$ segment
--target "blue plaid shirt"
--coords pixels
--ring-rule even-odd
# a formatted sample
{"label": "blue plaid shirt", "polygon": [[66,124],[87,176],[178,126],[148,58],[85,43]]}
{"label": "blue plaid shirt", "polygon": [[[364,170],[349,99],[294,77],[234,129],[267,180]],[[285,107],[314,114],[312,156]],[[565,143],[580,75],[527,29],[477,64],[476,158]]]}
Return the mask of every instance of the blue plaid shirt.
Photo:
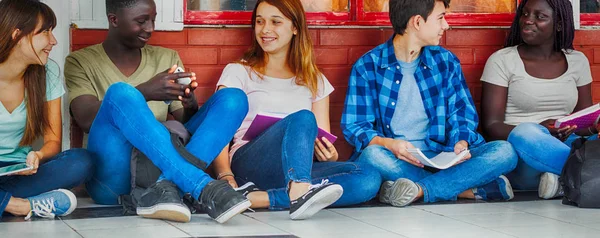
{"label": "blue plaid shirt", "polygon": [[[471,96],[466,84],[458,58],[448,50],[438,46],[429,46],[423,48],[419,57],[420,63],[414,75],[418,85],[430,126],[425,143],[433,152],[453,151],[456,143],[461,140],[467,141],[472,148],[485,142],[482,136],[476,132],[478,124],[478,115]],[[353,67],[350,77],[341,125],[346,140],[355,147],[353,158],[359,154],[370,142],[375,136],[394,138],[390,123],[395,111],[395,105],[402,80],[402,75],[400,65],[395,56],[392,39],[368,52],[357,61]]]}

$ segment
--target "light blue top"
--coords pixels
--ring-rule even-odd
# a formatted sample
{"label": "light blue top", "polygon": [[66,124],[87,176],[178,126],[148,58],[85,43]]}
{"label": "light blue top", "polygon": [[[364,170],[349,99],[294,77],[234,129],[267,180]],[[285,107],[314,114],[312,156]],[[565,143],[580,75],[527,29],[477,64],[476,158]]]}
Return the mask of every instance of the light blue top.
{"label": "light blue top", "polygon": [[[27,146],[19,147],[19,144],[23,137],[25,132],[27,112],[26,107],[26,97],[21,104],[10,114],[1,102],[0,105],[0,162],[6,162],[10,163],[15,162],[24,162],[28,153],[32,150],[31,146]],[[62,82],[60,78],[60,70],[58,65],[53,61],[49,61],[46,67],[46,101],[51,101],[60,97],[65,93],[65,90]]]}
{"label": "light blue top", "polygon": [[407,141],[423,151],[428,151],[429,147],[425,143],[425,141],[429,127],[429,120],[427,116],[419,88],[414,75],[420,60],[418,59],[410,63],[399,61],[399,67],[401,68],[402,78],[401,82],[397,81],[393,83],[400,83],[400,87],[396,107],[390,125],[395,139],[399,139]]}

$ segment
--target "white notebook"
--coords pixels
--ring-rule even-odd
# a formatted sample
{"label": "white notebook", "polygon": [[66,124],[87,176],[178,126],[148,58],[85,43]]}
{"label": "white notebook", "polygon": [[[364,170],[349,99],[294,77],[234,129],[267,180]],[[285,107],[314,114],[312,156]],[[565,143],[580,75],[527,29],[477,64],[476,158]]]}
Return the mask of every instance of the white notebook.
{"label": "white notebook", "polygon": [[458,154],[458,155],[453,152],[443,152],[432,158],[429,158],[422,153],[420,149],[415,148],[413,149],[408,149],[408,152],[412,154],[416,158],[424,165],[440,169],[445,169],[450,167],[454,165],[466,156],[469,150],[465,150]]}

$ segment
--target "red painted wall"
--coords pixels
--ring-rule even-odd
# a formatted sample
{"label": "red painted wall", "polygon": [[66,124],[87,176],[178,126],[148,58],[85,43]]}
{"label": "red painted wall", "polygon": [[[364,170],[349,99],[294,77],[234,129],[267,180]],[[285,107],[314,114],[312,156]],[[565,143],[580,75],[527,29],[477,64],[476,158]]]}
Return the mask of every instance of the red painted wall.
{"label": "red painted wall", "polygon": [[[186,67],[186,71],[195,71],[200,85],[196,92],[200,103],[205,102],[213,92],[216,83],[225,65],[239,58],[251,43],[251,30],[247,28],[236,29],[206,28],[187,28],[180,32],[155,32],[151,39],[150,44],[170,48],[178,51]],[[392,30],[388,28],[376,29],[311,29],[311,34],[315,47],[316,58],[320,68],[336,89],[331,96],[331,112],[332,130],[338,137],[343,138],[339,125],[342,111],[349,73],[354,62],[366,52],[377,45],[386,41],[392,34]],[[481,97],[481,85],[479,81],[487,58],[494,52],[501,48],[507,33],[507,29],[454,29],[448,31],[442,39],[442,45],[456,54],[461,61],[465,77],[475,100],[478,105]],[[583,51],[590,61],[594,78],[593,89],[593,97],[595,102],[600,102],[600,30],[580,31],[576,33],[575,46],[577,50]],[[77,50],[90,45],[99,43],[105,38],[107,31],[103,30],[81,30],[73,29],[72,34],[72,50]],[[348,158],[353,149],[341,138],[336,144],[341,158]],[[72,145],[76,147],[81,145],[80,138],[81,132],[74,128],[72,135]]]}

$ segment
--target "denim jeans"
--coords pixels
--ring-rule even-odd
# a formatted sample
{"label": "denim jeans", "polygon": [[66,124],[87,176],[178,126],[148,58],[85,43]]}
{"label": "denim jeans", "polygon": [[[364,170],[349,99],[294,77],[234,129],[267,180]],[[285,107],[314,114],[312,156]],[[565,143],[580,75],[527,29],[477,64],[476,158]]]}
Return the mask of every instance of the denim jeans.
{"label": "denim jeans", "polygon": [[375,197],[381,183],[381,177],[372,167],[366,164],[345,162],[313,162],[314,144],[317,134],[317,124],[313,113],[307,110],[301,110],[286,117],[276,123],[250,142],[242,147],[233,155],[231,168],[236,176],[238,184],[253,182],[261,189],[267,191],[270,203],[270,209],[279,210],[289,208],[290,202],[287,190],[290,182],[318,183],[323,179],[327,179],[331,182],[341,185],[344,190],[342,197],[331,206],[346,206],[367,201]]}
{"label": "denim jeans", "polygon": [[[62,188],[65,189],[70,189],[88,181],[92,175],[94,164],[91,156],[85,149],[73,149],[58,154],[40,165],[36,174],[28,176],[4,176],[0,177],[0,217],[1,217],[11,197],[26,198],[44,193],[53,190]],[[11,165],[0,162],[0,167]]]}
{"label": "denim jeans", "polygon": [[[93,200],[100,204],[118,204],[118,196],[130,193],[130,165],[131,151],[133,146],[145,154],[162,172],[161,178],[171,181],[175,184],[185,193],[191,193],[195,199],[199,197],[202,190],[212,179],[208,174],[188,162],[179,154],[171,143],[169,131],[154,116],[147,104],[143,95],[135,88],[125,83],[117,83],[110,86],[90,130],[88,148],[97,158],[95,174],[91,181],[86,184],[89,193]],[[193,134],[186,148],[189,152],[209,165],[231,139],[247,113],[248,108],[246,95],[240,89],[226,88],[216,92],[185,125],[186,129]]]}
{"label": "denim jeans", "polygon": [[[580,136],[572,134],[564,143],[551,135],[547,128],[535,123],[522,123],[513,129],[509,135],[508,140],[513,146],[519,158],[518,164],[515,170],[509,174],[507,176],[515,189],[524,190],[537,190],[541,174],[545,172],[560,174],[565,163],[569,156],[572,142]],[[597,139],[597,136],[592,136],[587,139]]]}
{"label": "denim jeans", "polygon": [[368,146],[358,157],[357,162],[367,163],[373,165],[380,173],[384,181],[394,181],[400,178],[406,178],[415,182],[423,189],[424,195],[424,202],[429,203],[443,201],[456,200],[458,195],[468,189],[478,187],[486,184],[494,180],[503,174],[512,171],[515,167],[517,163],[517,156],[512,147],[508,142],[502,141],[494,141],[470,149],[472,158],[462,163],[440,171],[433,173],[408,163],[399,159],[390,151],[384,147],[378,145]]}

